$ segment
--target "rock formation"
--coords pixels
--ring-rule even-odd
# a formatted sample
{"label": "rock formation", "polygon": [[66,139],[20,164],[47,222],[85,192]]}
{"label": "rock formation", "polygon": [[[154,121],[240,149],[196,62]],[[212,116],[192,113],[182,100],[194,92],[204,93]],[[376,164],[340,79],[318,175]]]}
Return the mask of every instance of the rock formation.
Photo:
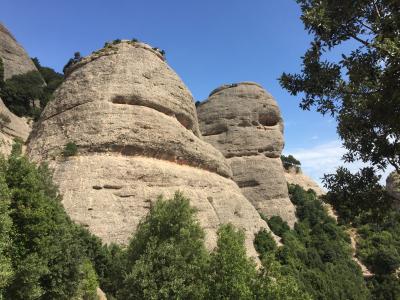
{"label": "rock formation", "polygon": [[25,142],[26,141],[31,130],[31,126],[25,118],[18,117],[8,110],[8,109],[0,98],[0,154],[7,155],[10,153],[14,139],[18,138]]}
{"label": "rock formation", "polygon": [[306,190],[311,189],[315,191],[317,195],[318,196],[322,195],[325,193],[319,185],[311,178],[305,174],[303,173],[301,169],[293,168],[288,169],[290,170],[283,170],[285,171],[284,175],[285,175],[286,180],[289,184],[293,184],[301,186],[302,188]]}
{"label": "rock formation", "polygon": [[394,205],[397,209],[400,209],[400,173],[394,171],[387,177],[386,182],[386,188],[388,192],[396,201]]}
{"label": "rock formation", "polygon": [[18,43],[16,40],[3,24],[0,23],[0,57],[2,60],[4,68],[4,79],[8,79],[15,75],[25,74],[30,71],[37,71],[36,67],[25,51]]}
{"label": "rock formation", "polygon": [[200,127],[204,139],[222,152],[229,162],[233,172],[233,178],[247,198],[252,202],[256,209],[267,216],[278,215],[292,227],[296,220],[295,215],[295,209],[288,196],[287,185],[280,157],[284,145],[283,134],[283,123],[278,105],[271,95],[256,83],[245,82],[237,84],[225,85],[214,90],[206,101],[200,104],[197,109]]}
{"label": "rock formation", "polygon": [[[230,223],[245,230],[248,255],[257,256],[252,243],[256,231],[267,226],[251,203],[245,198],[238,187],[230,178],[232,174],[231,168],[222,154],[209,144],[200,139],[197,116],[191,94],[178,76],[165,62],[161,54],[146,44],[128,41],[110,45],[85,58],[68,69],[66,79],[55,93],[55,99],[48,104],[29,138],[28,153],[34,161],[47,161],[54,170],[54,179],[63,195],[63,204],[72,219],[86,226],[106,242],[126,243],[140,220],[148,211],[151,204],[160,194],[170,198],[178,189],[191,199],[191,203],[198,211],[197,216],[206,233],[206,245],[210,249],[216,245],[216,231],[220,223]],[[63,149],[68,142],[77,144],[78,153],[71,157],[63,157]]]}

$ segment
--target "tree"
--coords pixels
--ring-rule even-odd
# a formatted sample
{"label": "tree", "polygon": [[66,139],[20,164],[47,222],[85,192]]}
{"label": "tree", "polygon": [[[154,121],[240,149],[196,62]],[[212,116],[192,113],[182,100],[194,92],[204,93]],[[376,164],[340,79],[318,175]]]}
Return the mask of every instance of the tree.
{"label": "tree", "polygon": [[97,292],[98,282],[97,275],[90,261],[86,260],[81,265],[79,269],[80,282],[76,293],[72,300],[97,300]]}
{"label": "tree", "polygon": [[324,175],[323,181],[325,186],[328,190],[327,194],[323,196],[324,201],[332,205],[339,216],[340,223],[353,223],[353,225],[358,225],[368,223],[377,222],[384,219],[387,213],[390,209],[392,205],[393,199],[379,183],[381,176],[376,174],[373,168],[369,167],[363,168],[358,172],[353,174],[345,168],[339,167],[335,174]]}
{"label": "tree", "polygon": [[194,217],[195,211],[189,204],[189,200],[179,193],[175,193],[175,197],[167,201],[159,198],[146,217],[139,225],[136,232],[129,245],[127,256],[126,276],[122,288],[117,295],[117,299],[203,299],[206,291],[205,278],[207,271],[208,256],[204,244],[204,233]]}
{"label": "tree", "polygon": [[256,299],[286,300],[310,300],[312,299],[310,295],[302,290],[301,289],[297,281],[293,276],[289,274],[285,274],[281,265],[274,257],[272,253],[263,258],[263,266],[260,273],[259,278],[259,285],[255,293],[257,295]]}
{"label": "tree", "polygon": [[[297,0],[302,12],[301,18],[307,30],[314,38],[310,48],[304,55],[301,74],[283,74],[280,79],[280,84],[293,95],[304,94],[300,105],[302,109],[308,110],[313,107],[323,114],[329,113],[338,120],[338,132],[348,153],[343,157],[349,162],[359,159],[381,168],[391,165],[400,172],[400,124],[399,120],[400,106],[400,2],[395,0],[345,0],[341,1],[331,0],[316,1],[312,0]],[[341,54],[341,60],[328,60],[324,55],[337,49]],[[355,46],[350,53],[340,52],[340,46],[345,43]]]}
{"label": "tree", "polygon": [[[321,202],[312,190],[306,191],[297,185],[289,185],[290,200],[296,205],[296,213],[298,220],[293,230],[285,230],[282,234],[282,240],[283,246],[276,249],[275,257],[279,265],[270,260],[262,260],[265,271],[270,272],[272,262],[272,269],[276,268],[278,272],[276,276],[278,281],[280,276],[290,276],[296,280],[296,285],[305,295],[309,294],[314,299],[368,299],[369,293],[358,265],[353,261],[349,237],[341,227],[337,225],[334,219],[328,216]],[[290,300],[294,286],[289,277],[287,283],[281,283],[288,285],[287,296]],[[270,251],[261,255],[268,258],[272,253]],[[273,276],[268,274],[264,284],[269,285],[268,277]],[[272,282],[272,287],[276,287]]]}
{"label": "tree", "polygon": [[298,160],[294,157],[291,155],[286,156],[282,155],[281,154],[281,159],[283,166],[286,170],[289,170],[291,168],[295,168],[295,169],[297,173],[300,169],[301,164],[299,160]]}
{"label": "tree", "polygon": [[24,116],[28,115],[31,116],[35,115],[35,108],[34,101],[43,97],[43,90],[44,82],[42,77],[38,71],[31,71],[25,74],[15,75],[9,79],[5,80],[0,90],[0,96],[4,102],[5,105],[14,113],[19,116]]}
{"label": "tree", "polygon": [[279,216],[273,216],[267,220],[267,222],[269,226],[274,233],[279,236],[282,236],[286,231],[290,230],[290,228],[286,222]]}
{"label": "tree", "polygon": [[[8,160],[2,160],[0,171],[0,183],[5,183],[8,189],[4,189],[1,185],[1,191],[9,195],[9,215],[12,221],[12,226],[10,233],[11,244],[8,251],[14,275],[5,287],[4,295],[6,299],[70,299],[85,285],[84,280],[88,280],[93,283],[93,273],[84,265],[88,258],[86,248],[79,237],[77,226],[72,222],[63,209],[57,189],[52,182],[50,171],[44,166],[37,166],[21,155],[21,144],[17,142],[13,146],[12,152]],[[2,198],[1,204],[5,203]]]}
{"label": "tree", "polygon": [[68,60],[67,64],[63,67],[63,71],[64,75],[65,75],[69,67],[70,67],[74,64],[80,61],[81,59],[82,61],[82,57],[80,53],[81,52],[75,52],[74,55],[74,57]]}
{"label": "tree", "polygon": [[209,287],[209,292],[208,299],[253,299],[257,273],[254,262],[249,259],[246,254],[246,250],[244,246],[244,233],[240,230],[236,230],[231,224],[227,224],[220,227],[218,231],[217,249],[211,254]]}
{"label": "tree", "polygon": [[263,259],[264,257],[265,256],[271,252],[275,252],[276,248],[277,250],[277,245],[270,232],[265,229],[261,229],[255,236],[254,243],[255,248],[258,253],[259,253],[260,259]]}
{"label": "tree", "polygon": [[13,271],[11,261],[10,251],[12,242],[11,237],[12,221],[10,217],[10,192],[7,185],[5,176],[6,172],[6,163],[4,158],[0,157],[0,299],[3,299],[4,294],[4,290],[7,286],[13,275]]}
{"label": "tree", "polygon": [[52,99],[52,95],[54,92],[63,81],[65,77],[61,74],[55,71],[54,69],[47,67],[41,65],[39,60],[37,57],[31,59],[40,73],[46,84],[43,88],[43,94],[40,100],[41,104],[41,107],[45,107],[48,102]]}

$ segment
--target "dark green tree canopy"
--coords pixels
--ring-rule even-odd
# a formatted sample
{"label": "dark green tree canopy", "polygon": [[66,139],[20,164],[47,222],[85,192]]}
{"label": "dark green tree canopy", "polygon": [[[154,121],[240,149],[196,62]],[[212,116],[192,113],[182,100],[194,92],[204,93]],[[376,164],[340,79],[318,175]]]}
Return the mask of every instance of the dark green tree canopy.
{"label": "dark green tree canopy", "polygon": [[[302,70],[300,74],[283,74],[280,79],[280,84],[293,95],[302,94],[301,108],[307,110],[313,107],[323,114],[329,113],[338,120],[338,132],[348,152],[344,157],[346,161],[362,160],[367,161],[380,168],[384,168],[389,164],[400,170],[400,29],[400,2],[396,0],[320,0],[297,0],[301,7],[302,13],[301,18],[307,30],[314,38],[310,48],[303,57]],[[356,44],[350,53],[341,53],[341,61],[332,61],[326,59],[326,54],[330,52],[341,51],[336,47],[348,42]]]}

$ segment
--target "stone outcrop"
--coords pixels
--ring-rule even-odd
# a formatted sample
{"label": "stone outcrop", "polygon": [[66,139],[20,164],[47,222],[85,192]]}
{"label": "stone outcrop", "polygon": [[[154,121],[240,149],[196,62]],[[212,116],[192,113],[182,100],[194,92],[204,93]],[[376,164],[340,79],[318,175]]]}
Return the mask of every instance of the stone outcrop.
{"label": "stone outcrop", "polygon": [[[127,243],[139,222],[147,213],[152,203],[161,194],[169,198],[178,190],[191,199],[191,202],[198,211],[197,216],[206,233],[206,245],[210,249],[216,245],[216,230],[220,224],[229,222],[245,230],[248,255],[256,256],[253,244],[254,233],[267,226],[251,203],[244,197],[239,188],[231,179],[232,171],[224,156],[216,149],[201,139],[196,112],[191,93],[158,52],[145,44],[127,41],[123,41],[95,52],[69,68],[67,78],[55,93],[53,101],[48,104],[29,138],[28,153],[34,161],[47,161],[54,170],[54,179],[63,195],[63,204],[73,220],[84,225],[106,242]],[[68,142],[77,144],[78,153],[72,157],[63,157],[63,149]]]}
{"label": "stone outcrop", "polygon": [[284,145],[283,132],[283,123],[278,105],[271,95],[256,83],[245,82],[236,84],[225,85],[214,90],[206,101],[201,103],[197,108],[200,128],[204,139],[222,152],[229,162],[233,172],[233,178],[247,198],[251,201],[255,208],[267,216],[280,215],[291,227],[296,220],[295,215],[295,209],[288,196],[287,185],[280,157]]}
{"label": "stone outcrop", "polygon": [[4,25],[0,23],[0,57],[2,60],[4,68],[4,79],[8,79],[15,75],[25,74],[30,71],[37,71],[37,69],[32,61],[28,55],[22,47],[18,43],[11,33],[7,29]]}
{"label": "stone outcrop", "polygon": [[285,176],[286,180],[289,184],[293,184],[301,186],[302,188],[306,190],[311,189],[315,191],[318,197],[319,196],[324,195],[325,193],[319,185],[311,178],[305,174],[303,172],[301,169],[293,168],[288,169],[290,170],[285,170]]}
{"label": "stone outcrop", "polygon": [[31,130],[31,126],[27,119],[18,117],[8,110],[8,109],[0,98],[0,154],[7,155],[10,153],[14,139],[18,138],[25,142],[26,141]]}
{"label": "stone outcrop", "polygon": [[386,180],[386,188],[389,194],[396,200],[394,204],[394,206],[398,209],[400,209],[400,175],[398,172],[394,171],[391,173],[390,173]]}

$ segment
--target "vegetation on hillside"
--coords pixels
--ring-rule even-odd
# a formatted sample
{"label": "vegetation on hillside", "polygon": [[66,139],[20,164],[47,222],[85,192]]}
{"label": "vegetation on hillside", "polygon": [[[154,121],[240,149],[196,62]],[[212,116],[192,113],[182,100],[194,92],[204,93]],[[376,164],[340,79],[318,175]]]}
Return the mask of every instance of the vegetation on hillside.
{"label": "vegetation on hillside", "polygon": [[52,182],[51,176],[46,166],[37,166],[21,155],[22,145],[18,142],[13,146],[12,155],[7,159],[0,157],[0,299],[73,299],[81,297],[80,299],[95,299],[96,288],[100,283],[107,287],[112,269],[108,267],[113,264],[114,246],[106,247],[102,245],[99,239],[93,236],[85,229],[73,223],[64,211],[57,189]]}
{"label": "vegetation on hillside", "polygon": [[0,97],[11,111],[18,116],[29,116],[34,118],[38,118],[43,108],[51,99],[53,93],[63,80],[63,76],[50,68],[41,66],[37,58],[32,59],[39,71],[31,71],[25,74],[15,75],[8,79],[4,80],[4,72],[2,63],[0,57]]}
{"label": "vegetation on hillside", "polygon": [[[96,288],[100,286],[110,299],[142,299],[146,298],[159,299],[255,299],[262,295],[266,299],[310,299],[307,295],[300,290],[294,277],[281,276],[279,269],[275,266],[269,270],[257,271],[254,262],[247,257],[244,245],[244,233],[228,224],[222,226],[218,232],[217,248],[210,254],[205,248],[203,231],[196,220],[196,211],[190,206],[189,199],[178,193],[170,200],[158,199],[140,224],[128,247],[124,249],[115,245],[103,246],[99,239],[90,234],[86,229],[73,223],[63,209],[57,189],[53,184],[49,170],[44,166],[37,166],[21,154],[22,145],[18,142],[13,145],[12,153],[8,159],[0,158],[0,295],[0,299],[95,299]],[[274,280],[276,275],[279,284]],[[284,295],[293,295],[288,298]]]}
{"label": "vegetation on hillside", "polygon": [[291,201],[296,205],[296,213],[298,220],[292,231],[280,217],[273,217],[267,220],[271,230],[282,238],[283,247],[273,247],[267,246],[263,251],[258,245],[261,237],[267,239],[264,233],[259,233],[256,238],[255,243],[263,262],[265,257],[273,256],[280,268],[283,275],[295,278],[303,292],[311,295],[312,299],[368,299],[369,292],[362,276],[360,268],[352,259],[349,236],[345,232],[343,228],[337,225],[334,219],[328,216],[321,202],[313,190],[305,191],[299,186],[290,185],[289,189]]}
{"label": "vegetation on hillside", "polygon": [[364,168],[360,171],[354,174],[343,168],[339,168],[335,174],[325,175],[324,182],[329,191],[324,197],[324,201],[330,203],[337,211],[339,223],[357,229],[357,255],[360,259],[374,274],[373,278],[368,279],[368,284],[375,299],[400,299],[400,281],[397,273],[400,267],[400,213],[396,210],[391,209],[394,200],[379,183],[380,176],[376,175],[372,168]]}
{"label": "vegetation on hillside", "polygon": [[[399,227],[400,213],[393,209],[393,200],[379,183],[380,178],[376,173],[377,169],[384,170],[390,165],[400,172],[400,80],[400,2],[391,0],[345,1],[324,0],[320,1],[297,0],[302,12],[301,19],[313,39],[309,49],[302,58],[302,71],[298,74],[283,73],[280,79],[280,84],[293,95],[302,95],[300,106],[304,111],[315,107],[318,112],[332,115],[338,122],[337,130],[345,148],[349,151],[343,156],[346,162],[362,161],[372,166],[363,168],[354,174],[344,168],[338,168],[336,173],[325,175],[324,182],[328,192],[324,200],[332,205],[338,215],[338,222],[356,232],[357,248],[357,256],[375,275],[366,280],[372,299],[400,299],[400,283],[398,274],[400,252]],[[343,52],[343,44],[352,46],[351,51]],[[333,57],[342,57],[337,60],[327,59],[329,53],[334,53]]]}

